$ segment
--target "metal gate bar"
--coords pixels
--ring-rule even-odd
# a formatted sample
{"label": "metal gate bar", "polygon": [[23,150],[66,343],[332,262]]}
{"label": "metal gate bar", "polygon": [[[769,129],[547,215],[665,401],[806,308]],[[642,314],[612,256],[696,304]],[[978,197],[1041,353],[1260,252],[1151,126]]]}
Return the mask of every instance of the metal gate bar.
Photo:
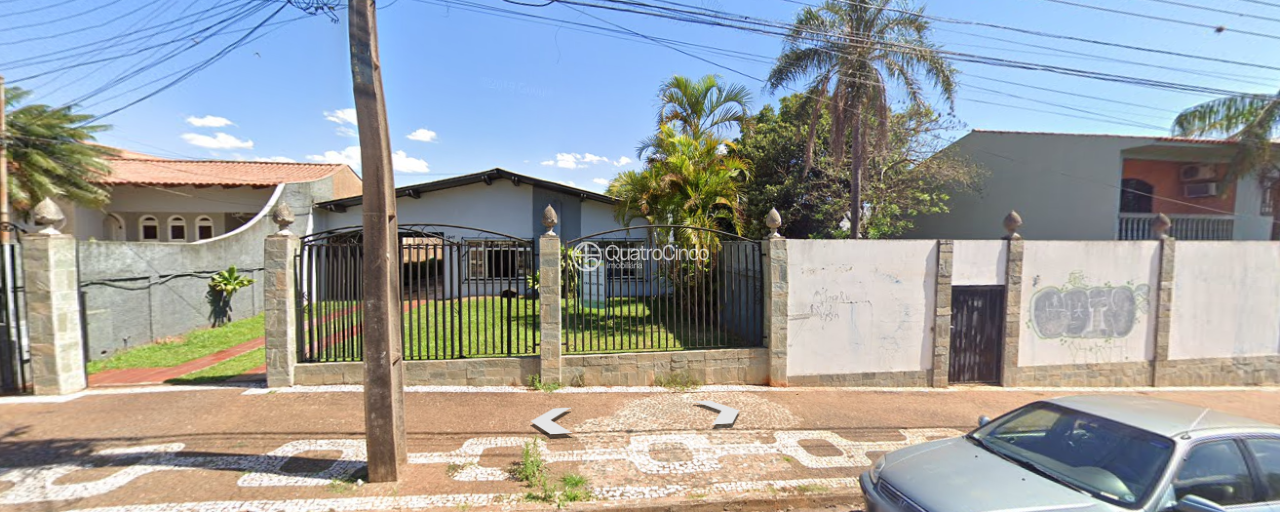
{"label": "metal gate bar", "polygon": [[0,232],[6,233],[9,239],[9,243],[0,243],[0,394],[11,394],[30,393],[32,389],[30,362],[29,340],[26,332],[25,311],[25,290],[23,285],[22,256],[20,240],[22,230],[11,224],[0,224]]}

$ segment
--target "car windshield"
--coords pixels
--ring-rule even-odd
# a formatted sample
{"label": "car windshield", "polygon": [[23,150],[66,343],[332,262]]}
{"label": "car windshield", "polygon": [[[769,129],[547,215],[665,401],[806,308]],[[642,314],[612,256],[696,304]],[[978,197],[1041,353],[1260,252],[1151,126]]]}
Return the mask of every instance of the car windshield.
{"label": "car windshield", "polygon": [[984,448],[1061,484],[1090,494],[1104,501],[1128,508],[1137,508],[1146,501],[1163,472],[1170,458],[1174,441],[1156,434],[1099,417],[1046,403],[1035,403],[1013,412],[973,432],[969,437]]}

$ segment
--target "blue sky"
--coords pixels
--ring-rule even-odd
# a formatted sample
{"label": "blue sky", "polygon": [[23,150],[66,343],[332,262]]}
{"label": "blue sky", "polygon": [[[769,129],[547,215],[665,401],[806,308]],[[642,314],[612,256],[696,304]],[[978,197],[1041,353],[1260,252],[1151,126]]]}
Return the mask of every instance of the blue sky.
{"label": "blue sky", "polygon": [[[635,167],[635,144],[654,129],[656,86],[673,74],[697,76],[714,72],[756,92],[756,107],[777,101],[750,78],[643,40],[613,37],[443,7],[443,0],[393,0],[380,9],[380,44],[398,186],[498,167],[599,191],[618,171]],[[166,157],[205,158],[272,158],[299,161],[354,161],[356,141],[344,110],[352,107],[345,17],[336,24],[322,15],[285,24],[176,86],[105,120],[115,128],[99,138],[104,143]],[[1081,3],[1187,21],[1227,26],[1227,32],[1089,10],[1044,0],[934,0],[926,4],[928,14],[1279,67],[1280,40],[1241,34],[1238,30],[1280,35],[1280,9],[1242,0],[1186,0],[1204,6],[1253,14],[1248,17],[1194,10],[1152,0],[1073,0]],[[966,128],[1132,134],[1165,134],[1176,111],[1209,98],[1042,72],[957,63],[962,76],[955,116]],[[947,50],[1235,91],[1273,93],[1280,88],[1280,71],[1163,56],[957,24],[935,23],[934,39]],[[199,0],[175,0],[168,8],[152,5],[151,0],[73,0],[51,4],[38,0],[0,1],[0,57],[0,73],[12,82],[68,62],[22,67],[11,62],[96,41],[151,22],[142,18],[172,19]],[[647,35],[725,48],[772,59],[782,48],[778,38],[628,14],[554,4],[542,8],[520,7],[497,0],[475,0],[479,3],[583,23],[605,25],[592,15]],[[35,100],[58,105],[107,83],[124,64],[120,60],[16,83],[35,90]],[[212,55],[238,35],[200,41],[187,55],[83,103],[87,112],[100,113],[119,107],[156,86],[131,89]],[[790,20],[801,6],[784,0],[682,0],[687,3],[769,19]],[[756,78],[768,75],[769,63],[705,53],[703,57]],[[12,43],[100,24],[119,17],[120,21],[66,36]],[[107,43],[93,46],[99,58],[129,48]],[[1110,101],[1069,96],[1044,88],[1092,96]],[[287,7],[278,20],[300,15]]]}

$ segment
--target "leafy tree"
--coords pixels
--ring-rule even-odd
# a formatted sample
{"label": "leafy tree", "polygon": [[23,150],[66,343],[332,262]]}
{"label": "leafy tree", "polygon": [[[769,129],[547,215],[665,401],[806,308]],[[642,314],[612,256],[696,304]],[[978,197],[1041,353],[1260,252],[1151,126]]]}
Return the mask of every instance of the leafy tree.
{"label": "leafy tree", "polygon": [[110,174],[111,168],[101,159],[115,154],[110,148],[91,143],[96,133],[109,129],[106,125],[82,125],[94,116],[74,112],[74,106],[56,108],[41,104],[29,104],[17,107],[29,95],[29,91],[14,87],[6,89],[7,132],[4,136],[9,164],[9,192],[11,203],[18,212],[27,212],[46,197],[66,198],[80,205],[97,208],[106,204],[109,199],[108,192],[95,182],[101,177]]}
{"label": "leafy tree", "polygon": [[[889,91],[896,87],[905,92],[909,104],[919,107],[929,105],[925,97],[928,85],[940,92],[948,105],[953,104],[955,91],[954,70],[928,38],[929,22],[922,17],[923,8],[910,11],[890,7],[891,0],[868,0],[861,2],[826,0],[821,6],[804,8],[799,12],[785,41],[784,48],[768,78],[768,89],[772,92],[785,85],[802,81],[806,92],[828,107],[831,126],[830,152],[834,168],[843,170],[846,150],[850,152],[849,193],[851,205],[862,205],[862,174],[868,157],[867,140],[882,145],[888,136],[890,107]],[[812,110],[803,163],[807,169],[813,165],[818,119],[818,110]],[[854,226],[864,226],[859,220],[860,208],[851,208]],[[862,230],[854,228],[852,236],[857,238]]]}
{"label": "leafy tree", "polygon": [[[769,234],[762,221],[770,208],[777,208],[783,218],[782,234],[789,238],[839,238],[849,236],[839,225],[848,209],[848,175],[836,171],[828,146],[831,123],[830,115],[806,94],[781,97],[777,111],[767,105],[755,118],[755,133],[738,146],[737,153],[755,164],[754,179],[744,188],[747,237],[759,238]],[[884,145],[868,153],[864,187],[871,214],[863,224],[866,236],[876,238],[895,237],[912,228],[914,218],[920,215],[945,212],[950,190],[976,188],[982,173],[967,162],[944,152],[940,153],[941,139],[934,134],[952,127],[941,116],[926,108],[910,108],[889,114]],[[812,164],[806,165],[809,133],[815,133]],[[818,120],[816,133],[809,129],[815,116]]]}
{"label": "leafy tree", "polygon": [[1224,177],[1225,182],[1233,183],[1248,177],[1255,177],[1268,186],[1271,199],[1273,219],[1271,238],[1280,240],[1280,180],[1272,176],[1280,165],[1280,154],[1273,152],[1273,142],[1280,128],[1280,93],[1273,95],[1241,94],[1209,101],[1187,109],[1175,118],[1173,129],[1174,133],[1181,136],[1197,137],[1204,136],[1223,137],[1236,142],[1236,151]]}
{"label": "leafy tree", "polygon": [[[696,80],[677,75],[660,85],[658,96],[660,106],[657,118],[659,128],[670,125],[680,133],[698,139],[708,136],[720,138],[727,136],[726,132],[737,129],[749,128],[751,116],[749,109],[751,94],[744,86],[737,84],[721,84],[719,75],[708,75]],[[638,151],[638,155],[643,161],[652,150],[658,134],[641,141]]]}

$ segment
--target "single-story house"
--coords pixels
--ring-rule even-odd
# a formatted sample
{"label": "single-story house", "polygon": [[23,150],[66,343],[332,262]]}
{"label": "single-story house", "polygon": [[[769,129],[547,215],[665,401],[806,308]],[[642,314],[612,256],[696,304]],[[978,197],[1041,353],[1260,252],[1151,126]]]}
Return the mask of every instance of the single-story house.
{"label": "single-story house", "polygon": [[1234,183],[1223,182],[1224,170],[1235,151],[1234,143],[1226,140],[1131,136],[995,131],[974,130],[942,151],[957,156],[989,172],[978,193],[956,192],[949,203],[950,212],[921,217],[907,237],[927,239],[993,239],[1005,235],[1001,220],[1012,210],[1018,211],[1025,222],[1018,232],[1031,239],[1094,240],[1152,239],[1151,225],[1157,214],[1164,213],[1172,220],[1171,236],[1188,240],[1271,240],[1279,234],[1271,213],[1276,206],[1268,192],[1279,177],[1275,172],[1242,179]]}
{"label": "single-story house", "polygon": [[285,184],[314,184],[323,191],[316,194],[316,201],[359,194],[362,182],[349,166],[340,164],[290,163],[243,161],[195,160],[174,160],[118,149],[118,156],[106,160],[113,172],[97,181],[109,188],[110,202],[102,210],[61,203],[67,220],[61,231],[75,235],[79,240],[188,243],[209,240],[234,232],[242,227],[266,208],[279,187]]}

